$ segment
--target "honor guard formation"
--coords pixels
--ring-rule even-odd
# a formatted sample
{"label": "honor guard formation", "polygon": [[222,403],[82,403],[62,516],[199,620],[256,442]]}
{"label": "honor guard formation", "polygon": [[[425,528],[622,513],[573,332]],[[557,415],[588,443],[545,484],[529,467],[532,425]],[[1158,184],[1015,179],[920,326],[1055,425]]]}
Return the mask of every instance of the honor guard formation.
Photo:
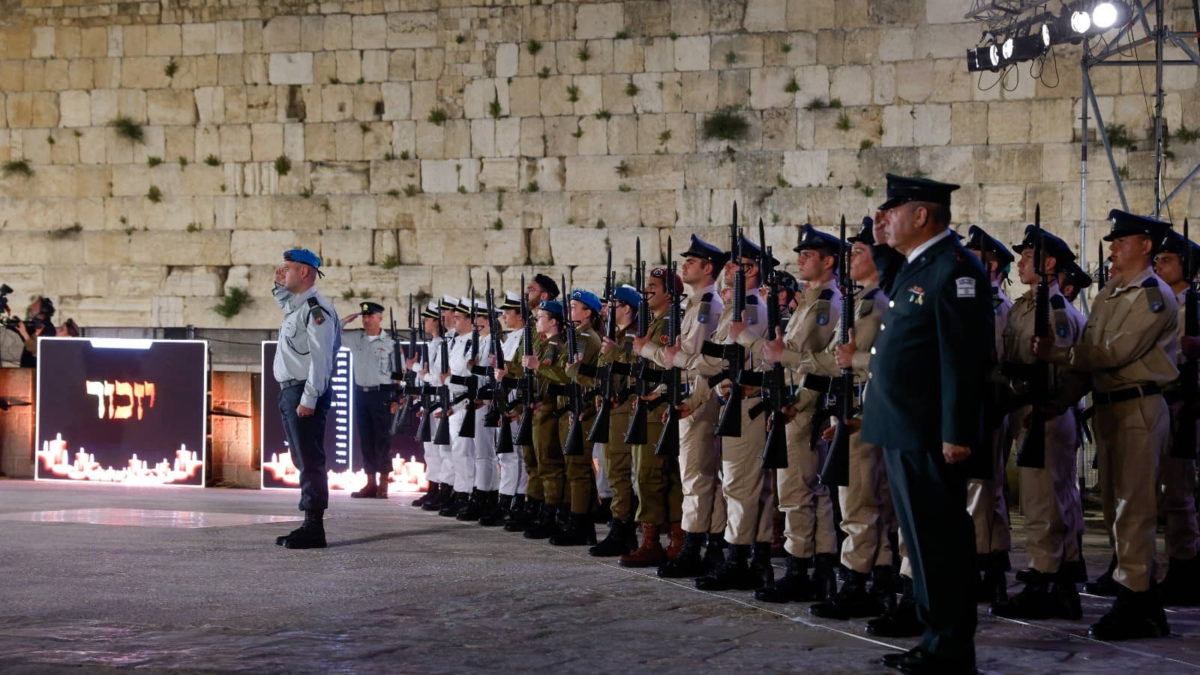
{"label": "honor guard formation", "polygon": [[[1012,247],[972,225],[965,238],[950,228],[953,184],[887,175],[887,200],[849,234],[843,217],[838,237],[805,225],[798,230],[794,278],[765,241],[764,228],[742,229],[735,204],[727,243],[692,238],[687,249],[649,270],[638,245],[633,286],[618,283],[610,255],[604,289],[573,288],[545,273],[521,281],[522,294],[488,288],[461,298],[445,295],[409,312],[408,337],[382,329],[384,307],[367,301],[339,323],[332,304],[314,288],[322,261],[308,250],[288,250],[273,292],[284,313],[274,367],[292,460],[300,470],[303,525],[277,542],[287,548],[325,547],[322,515],[328,501],[323,439],[332,362],[344,326],[361,317],[363,331],[344,341],[354,353],[354,401],[368,482],[355,498],[387,498],[390,435],[413,432],[423,445],[429,488],[413,505],[429,512],[616,559],[625,567],[655,567],[660,577],[692,578],[702,591],[746,591],[762,603],[811,603],[810,613],[828,619],[866,619],[865,632],[884,637],[922,636],[916,649],[884,657],[884,664],[906,672],[974,672],[977,605],[998,616],[1028,620],[1081,619],[1080,591],[1115,598],[1110,610],[1087,631],[1100,641],[1167,636],[1164,604],[1200,605],[1200,539],[1196,510],[1198,299],[1199,247],[1164,221],[1114,210],[1096,278],[1081,266],[1068,243],[1041,228],[1039,215]],[[1077,455],[1085,442],[1094,443],[1104,523],[1113,551],[1108,568],[1090,582],[1081,553],[1084,526]],[[1020,508],[1027,560],[1011,560],[1011,509]],[[1156,524],[1162,512],[1169,560],[1164,573],[1155,562]],[[1009,503],[1005,486],[1009,454],[1015,454],[1020,505]],[[1013,300],[1004,293],[1014,264],[1027,292]],[[1089,285],[1094,291],[1086,317],[1074,303]],[[784,573],[776,577],[771,556],[785,556]],[[1014,561],[1020,590],[1009,592]]]}

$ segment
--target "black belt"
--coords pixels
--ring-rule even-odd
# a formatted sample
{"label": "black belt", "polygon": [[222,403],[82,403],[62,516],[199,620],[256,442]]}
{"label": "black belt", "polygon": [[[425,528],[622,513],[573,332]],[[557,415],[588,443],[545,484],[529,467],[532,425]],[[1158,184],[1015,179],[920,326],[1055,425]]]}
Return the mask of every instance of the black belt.
{"label": "black belt", "polygon": [[1162,391],[1158,384],[1151,384],[1127,388],[1109,392],[1094,392],[1092,396],[1094,405],[1101,405],[1112,404],[1132,400],[1139,398],[1158,394]]}
{"label": "black belt", "polygon": [[301,386],[305,384],[307,380],[291,379],[290,380],[286,380],[279,383],[280,389],[286,389],[298,386]]}

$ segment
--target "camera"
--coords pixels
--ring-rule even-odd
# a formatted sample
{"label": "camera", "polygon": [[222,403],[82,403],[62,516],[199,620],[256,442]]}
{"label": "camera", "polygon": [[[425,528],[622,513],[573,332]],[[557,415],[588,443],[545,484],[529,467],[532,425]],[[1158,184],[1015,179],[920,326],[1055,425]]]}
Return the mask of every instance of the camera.
{"label": "camera", "polygon": [[7,296],[14,290],[6,284],[0,284],[0,314],[6,314],[10,312],[10,309]]}

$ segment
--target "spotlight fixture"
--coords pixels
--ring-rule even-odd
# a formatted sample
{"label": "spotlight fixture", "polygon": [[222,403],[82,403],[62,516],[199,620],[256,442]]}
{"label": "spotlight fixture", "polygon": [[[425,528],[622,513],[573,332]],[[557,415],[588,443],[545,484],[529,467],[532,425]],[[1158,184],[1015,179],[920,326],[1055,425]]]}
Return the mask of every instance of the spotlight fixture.
{"label": "spotlight fixture", "polygon": [[1093,9],[1091,13],[1091,22],[1094,27],[1101,30],[1106,30],[1114,26],[1117,22],[1119,15],[1119,11],[1117,5],[1112,2],[1099,2]]}
{"label": "spotlight fixture", "polygon": [[1092,28],[1092,21],[1090,12],[1079,10],[1075,10],[1070,13],[1069,23],[1071,30],[1076,34],[1081,36],[1087,33]]}

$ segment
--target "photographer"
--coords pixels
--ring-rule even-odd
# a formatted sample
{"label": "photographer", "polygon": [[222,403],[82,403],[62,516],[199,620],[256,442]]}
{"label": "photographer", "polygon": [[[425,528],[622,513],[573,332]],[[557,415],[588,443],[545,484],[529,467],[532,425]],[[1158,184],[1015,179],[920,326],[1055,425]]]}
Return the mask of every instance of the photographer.
{"label": "photographer", "polygon": [[29,318],[25,321],[12,321],[8,326],[18,334],[23,342],[23,347],[19,359],[19,366],[23,368],[35,368],[37,363],[37,338],[44,336],[55,336],[57,332],[52,320],[55,310],[53,303],[49,298],[39,297],[32,302],[27,309],[27,314]]}

